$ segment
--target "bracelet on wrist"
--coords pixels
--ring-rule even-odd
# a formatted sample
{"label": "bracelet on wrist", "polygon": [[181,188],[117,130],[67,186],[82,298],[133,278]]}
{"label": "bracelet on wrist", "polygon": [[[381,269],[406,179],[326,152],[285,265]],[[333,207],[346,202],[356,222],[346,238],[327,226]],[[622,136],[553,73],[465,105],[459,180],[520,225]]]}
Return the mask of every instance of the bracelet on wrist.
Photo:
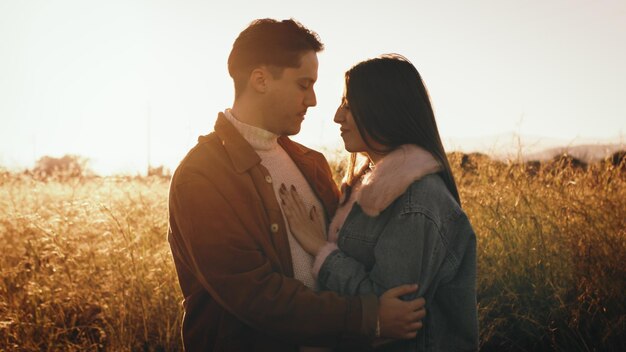
{"label": "bracelet on wrist", "polygon": [[380,319],[381,318],[377,317],[376,325],[375,336],[377,338],[381,337],[380,336]]}

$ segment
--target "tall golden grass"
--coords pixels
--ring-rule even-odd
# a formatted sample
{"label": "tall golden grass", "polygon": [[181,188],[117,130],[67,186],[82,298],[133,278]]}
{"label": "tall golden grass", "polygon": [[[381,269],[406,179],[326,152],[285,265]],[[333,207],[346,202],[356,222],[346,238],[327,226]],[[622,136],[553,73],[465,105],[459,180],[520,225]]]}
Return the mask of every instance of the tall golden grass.
{"label": "tall golden grass", "polygon": [[[41,351],[125,350],[166,351],[180,350],[181,296],[166,238],[168,181],[161,178],[100,178],[38,181],[5,173],[0,181],[0,350]],[[464,209],[468,213],[478,237],[478,289],[481,349],[487,351],[613,351],[626,350],[626,171],[607,163],[591,165],[586,169],[565,165],[550,165],[538,169],[522,163],[505,164],[475,157],[463,160],[460,154],[451,154],[450,159],[459,186]],[[345,165],[336,161],[332,166],[338,181]]]}
{"label": "tall golden grass", "polygon": [[28,178],[5,177],[0,186],[0,284],[0,350],[42,351],[129,350],[180,350],[181,297],[166,239],[167,219],[167,181],[158,178],[142,179],[97,179],[41,182]]}
{"label": "tall golden grass", "polygon": [[465,168],[459,168],[458,154],[450,157],[454,165],[464,208],[471,220],[478,237],[478,295],[481,330],[481,344],[484,350],[505,350],[528,351],[547,350],[570,351],[624,351],[626,344],[626,169],[606,163],[591,164],[586,170],[563,161],[547,164],[538,169],[522,163],[509,165],[478,159]]}

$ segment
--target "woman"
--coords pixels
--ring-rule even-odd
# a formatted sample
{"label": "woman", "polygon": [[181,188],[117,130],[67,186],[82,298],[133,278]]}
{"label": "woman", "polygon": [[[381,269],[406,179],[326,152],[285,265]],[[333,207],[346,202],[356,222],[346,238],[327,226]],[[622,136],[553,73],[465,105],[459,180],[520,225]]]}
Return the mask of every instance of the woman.
{"label": "woman", "polygon": [[[427,315],[416,339],[385,344],[379,349],[386,351],[421,351],[476,350],[478,346],[478,332],[476,294],[476,242],[473,230],[460,204],[459,194],[440,138],[427,91],[416,68],[404,56],[387,55],[362,62],[346,72],[344,96],[333,121],[340,124],[345,147],[352,155],[345,182],[342,204],[329,227],[327,241],[317,208],[305,209],[295,188],[282,187],[281,194],[284,209],[292,232],[307,252],[316,256],[314,272],[321,288],[349,295],[374,293],[380,296],[387,289],[403,284],[418,283],[420,288],[416,295],[425,297]],[[355,167],[356,153],[363,153],[368,161],[362,169]]]}

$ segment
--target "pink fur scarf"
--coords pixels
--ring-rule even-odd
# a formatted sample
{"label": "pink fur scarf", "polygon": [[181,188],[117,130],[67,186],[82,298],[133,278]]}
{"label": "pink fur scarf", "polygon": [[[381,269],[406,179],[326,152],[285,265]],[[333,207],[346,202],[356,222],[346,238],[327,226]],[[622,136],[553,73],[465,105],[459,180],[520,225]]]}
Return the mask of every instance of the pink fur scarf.
{"label": "pink fur scarf", "polygon": [[[399,147],[387,155],[369,172],[362,175],[352,187],[349,199],[340,206],[330,224],[328,234],[328,242],[321,250],[316,257],[313,272],[317,274],[326,257],[335,249],[339,231],[356,201],[365,213],[373,218],[378,215],[406,191],[413,182],[427,175],[442,170],[439,162],[427,151],[420,147],[408,143]],[[345,182],[342,186],[342,191],[346,189]]]}

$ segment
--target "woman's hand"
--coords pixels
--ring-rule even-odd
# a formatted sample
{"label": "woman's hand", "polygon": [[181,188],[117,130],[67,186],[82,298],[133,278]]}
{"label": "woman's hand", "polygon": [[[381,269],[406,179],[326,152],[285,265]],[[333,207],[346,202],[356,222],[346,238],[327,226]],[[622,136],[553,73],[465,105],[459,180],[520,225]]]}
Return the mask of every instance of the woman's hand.
{"label": "woman's hand", "polygon": [[307,210],[299,194],[293,184],[288,191],[283,183],[279,190],[283,210],[288,222],[292,234],[300,244],[305,251],[313,256],[317,255],[326,242],[326,238],[323,221],[315,206]]}

